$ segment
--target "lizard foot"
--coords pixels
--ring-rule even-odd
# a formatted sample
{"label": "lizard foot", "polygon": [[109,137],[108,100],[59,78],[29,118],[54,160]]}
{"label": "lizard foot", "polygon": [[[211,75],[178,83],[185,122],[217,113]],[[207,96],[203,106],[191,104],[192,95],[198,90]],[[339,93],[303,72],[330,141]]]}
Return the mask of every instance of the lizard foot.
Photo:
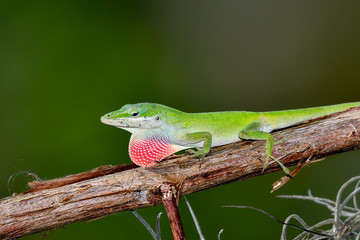
{"label": "lizard foot", "polygon": [[281,163],[278,159],[273,156],[268,154],[266,158],[266,160],[264,164],[263,165],[262,173],[266,170],[269,164],[269,160],[270,158],[274,160],[282,169],[285,173],[287,175],[291,178],[292,178],[292,176],[290,170]]}
{"label": "lizard foot", "polygon": [[198,158],[202,159],[206,157],[205,156],[207,153],[201,150],[196,151],[192,149],[187,149],[189,150],[185,150],[193,155],[189,156],[192,158]]}

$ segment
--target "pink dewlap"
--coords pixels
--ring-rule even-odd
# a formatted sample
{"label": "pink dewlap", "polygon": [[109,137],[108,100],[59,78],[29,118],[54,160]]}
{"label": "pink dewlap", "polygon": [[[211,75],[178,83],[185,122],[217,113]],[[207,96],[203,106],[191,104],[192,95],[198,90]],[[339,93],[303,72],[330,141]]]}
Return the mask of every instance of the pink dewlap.
{"label": "pink dewlap", "polygon": [[165,141],[161,139],[153,138],[155,139],[131,139],[129,146],[129,154],[132,161],[137,165],[145,167],[153,165],[157,162],[170,155],[178,151],[178,150],[171,145]]}

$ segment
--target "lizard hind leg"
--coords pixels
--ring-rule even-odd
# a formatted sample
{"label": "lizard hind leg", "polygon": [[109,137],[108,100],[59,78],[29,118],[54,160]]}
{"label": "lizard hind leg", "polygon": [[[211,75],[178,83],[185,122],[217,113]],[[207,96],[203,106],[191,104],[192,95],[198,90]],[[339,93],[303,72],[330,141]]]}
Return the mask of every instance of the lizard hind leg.
{"label": "lizard hind leg", "polygon": [[275,143],[272,135],[269,133],[258,130],[259,128],[260,130],[260,123],[256,122],[250,124],[244,129],[238,133],[238,135],[240,139],[249,140],[265,140],[266,142],[266,160],[263,166],[262,172],[264,172],[268,166],[269,164],[269,159],[273,159],[282,169],[285,173],[286,175],[291,176],[291,174],[288,168],[283,165],[279,160],[272,155],[272,153],[273,147]]}

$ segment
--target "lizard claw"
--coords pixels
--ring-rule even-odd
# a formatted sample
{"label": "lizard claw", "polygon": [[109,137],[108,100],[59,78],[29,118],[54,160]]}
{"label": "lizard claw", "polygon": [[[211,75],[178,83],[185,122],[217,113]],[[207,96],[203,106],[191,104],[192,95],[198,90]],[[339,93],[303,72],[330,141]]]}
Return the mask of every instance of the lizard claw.
{"label": "lizard claw", "polygon": [[196,150],[190,149],[186,149],[188,150],[184,150],[187,152],[193,155],[191,155],[192,158],[196,158],[200,157],[200,159],[204,158],[206,154],[204,151],[200,150],[194,151]]}
{"label": "lizard claw", "polygon": [[292,178],[292,176],[290,170],[281,163],[278,159],[271,155],[267,155],[267,157],[265,163],[263,165],[262,173],[264,173],[264,172],[267,168],[269,164],[269,158],[273,159],[282,169],[285,173],[285,174],[291,178]]}
{"label": "lizard claw", "polygon": [[190,156],[193,158],[197,158],[201,159],[205,158],[205,155],[207,154],[203,153],[196,152],[192,155]]}
{"label": "lizard claw", "polygon": [[187,153],[194,154],[198,151],[196,151],[192,149],[187,149],[185,150]]}
{"label": "lizard claw", "polygon": [[263,174],[264,172],[267,168],[269,164],[269,155],[268,157],[267,155],[266,160],[263,165],[262,172]]}
{"label": "lizard claw", "polygon": [[273,145],[282,144],[280,143],[284,143],[288,140],[286,139],[282,139],[273,143],[275,144]]}
{"label": "lizard claw", "polygon": [[189,149],[186,151],[192,154],[190,157],[193,158],[198,158],[202,159],[205,158],[206,153],[201,150],[195,151],[191,149]]}

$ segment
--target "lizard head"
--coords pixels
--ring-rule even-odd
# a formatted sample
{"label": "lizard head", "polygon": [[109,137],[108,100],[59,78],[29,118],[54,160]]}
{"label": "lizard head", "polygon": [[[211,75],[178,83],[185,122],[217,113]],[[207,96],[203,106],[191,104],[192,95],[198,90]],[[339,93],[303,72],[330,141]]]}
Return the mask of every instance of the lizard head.
{"label": "lizard head", "polygon": [[127,104],[118,110],[108,113],[101,117],[101,122],[105,124],[117,127],[132,132],[136,129],[148,129],[155,128],[159,127],[164,124],[166,120],[164,115],[166,115],[166,111],[167,107],[163,105],[151,103],[139,103],[137,104]]}

